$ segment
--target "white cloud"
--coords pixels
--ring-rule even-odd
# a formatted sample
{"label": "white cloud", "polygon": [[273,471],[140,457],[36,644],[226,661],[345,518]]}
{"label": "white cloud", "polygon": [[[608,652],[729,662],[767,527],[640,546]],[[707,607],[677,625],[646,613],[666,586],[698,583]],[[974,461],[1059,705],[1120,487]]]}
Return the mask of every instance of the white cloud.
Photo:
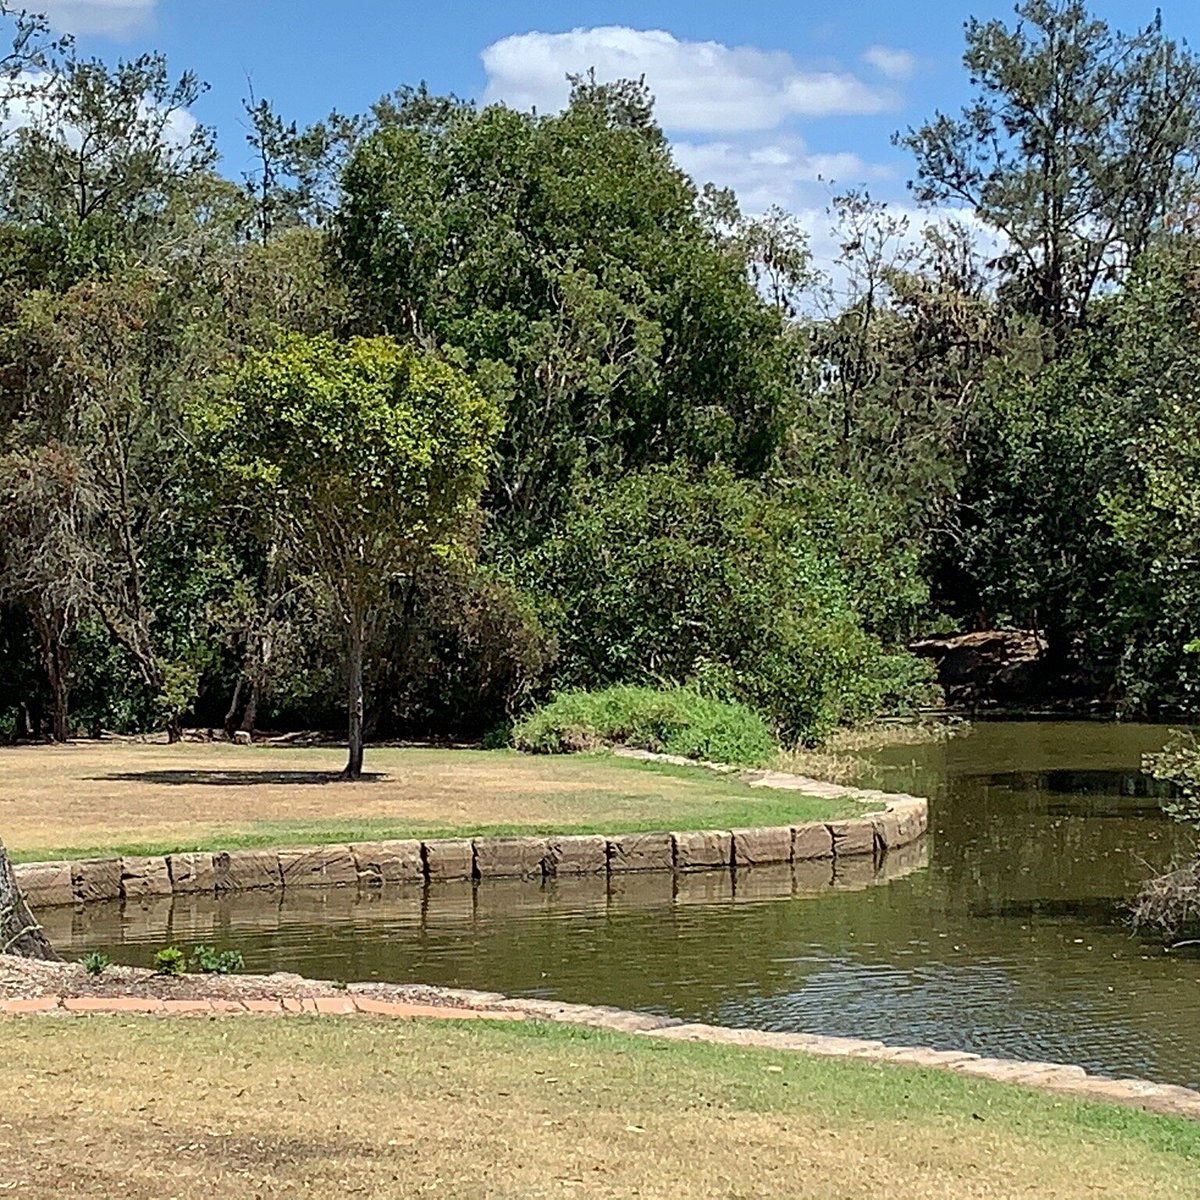
{"label": "white cloud", "polygon": [[676,162],[701,186],[709,182],[734,189],[743,212],[759,215],[774,204],[793,212],[824,204],[833,192],[893,178],[893,170],[885,165],[867,162],[854,153],[812,153],[802,138],[791,134],[765,138],[694,142],[675,139],[672,148]]}
{"label": "white cloud", "polygon": [[76,34],[103,34],[117,36],[127,34],[146,26],[153,17],[158,0],[38,0],[29,4],[32,10],[44,13],[54,27],[64,32]]}
{"label": "white cloud", "polygon": [[888,79],[895,81],[904,81],[912,78],[915,73],[917,65],[917,59],[911,52],[876,44],[870,47],[863,53],[862,60]]}
{"label": "white cloud", "polygon": [[607,26],[560,33],[533,32],[509,36],[488,46],[481,55],[489,79],[483,96],[486,102],[503,101],[517,108],[553,111],[563,107],[569,93],[565,75],[594,69],[601,80],[644,76],[657,101],[656,114],[668,131],[724,133],[759,131],[777,128],[792,118],[876,114],[895,108],[900,100],[892,89],[872,86],[841,70],[805,70],[787,52],[728,46],[714,41],[685,41],[663,30],[637,30],[624,26]]}
{"label": "white cloud", "polygon": [[[40,72],[21,71],[11,83],[8,91],[0,91],[0,135],[28,127],[35,127],[48,136],[55,137],[76,151],[83,142],[79,128],[58,122],[53,105],[45,95],[52,77]],[[141,117],[145,124],[138,132],[143,139],[157,130],[159,142],[171,152],[186,150],[199,123],[190,110],[183,108],[166,113],[165,120],[148,98],[143,98],[139,106]]]}

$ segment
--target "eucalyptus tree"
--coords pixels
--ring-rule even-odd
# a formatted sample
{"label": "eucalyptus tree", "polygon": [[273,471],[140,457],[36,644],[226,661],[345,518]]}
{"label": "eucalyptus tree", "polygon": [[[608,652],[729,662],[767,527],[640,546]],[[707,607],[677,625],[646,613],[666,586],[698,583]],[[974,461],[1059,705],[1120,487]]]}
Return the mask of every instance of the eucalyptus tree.
{"label": "eucalyptus tree", "polygon": [[921,201],[966,206],[1003,238],[998,262],[1006,277],[1004,293],[1015,307],[1038,317],[1061,347],[1072,328],[1086,323],[1091,302],[1100,290],[1120,279],[1195,179],[1200,135],[1200,59],[1164,34],[1160,16],[1133,34],[1119,33],[1089,13],[1084,0],[1021,0],[1015,25],[973,18],[967,22],[964,62],[976,94],[958,116],[938,112],[931,121],[896,137],[916,158],[915,194]]}

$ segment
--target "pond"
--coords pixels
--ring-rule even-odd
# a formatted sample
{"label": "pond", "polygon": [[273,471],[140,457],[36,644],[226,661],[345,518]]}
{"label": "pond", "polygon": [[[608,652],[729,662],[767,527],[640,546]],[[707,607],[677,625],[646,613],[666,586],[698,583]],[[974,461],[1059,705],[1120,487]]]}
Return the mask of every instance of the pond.
{"label": "pond", "polygon": [[890,856],[877,876],[863,863],[835,873],[827,866],[683,877],[648,876],[538,884],[511,882],[375,891],[291,891],[47,911],[47,931],[70,954],[104,950],[114,961],[145,964],[158,946],[206,941],[242,950],[249,970],[289,970],[323,978],[416,981],[640,1009],[710,1022],[863,1037],[1005,1056],[1075,1062],[1100,1072],[1200,1087],[1200,960],[1131,936],[1123,908],[1141,879],[1186,853],[1187,839],[1161,815],[1153,783],[1138,772],[1142,754],[1162,746],[1164,727],[1076,722],[995,722],[938,745],[889,750],[876,756],[877,783],[931,797],[931,832],[921,845]]}

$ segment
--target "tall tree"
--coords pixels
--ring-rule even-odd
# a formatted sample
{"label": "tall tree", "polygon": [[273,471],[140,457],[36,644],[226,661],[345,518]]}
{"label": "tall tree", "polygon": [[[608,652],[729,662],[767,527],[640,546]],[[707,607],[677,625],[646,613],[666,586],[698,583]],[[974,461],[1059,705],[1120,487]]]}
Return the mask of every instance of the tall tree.
{"label": "tall tree", "polygon": [[42,665],[51,695],[51,737],[63,743],[69,737],[70,643],[80,618],[89,605],[91,559],[85,527],[90,521],[96,497],[89,495],[89,478],[70,447],[54,441],[25,450],[14,450],[0,457],[0,595],[20,605],[28,615],[40,645]]}
{"label": "tall tree", "polygon": [[462,545],[466,528],[484,482],[489,452],[500,425],[499,411],[458,368],[387,339],[357,339],[343,345],[331,339],[290,336],[275,349],[253,357],[239,375],[227,399],[212,409],[207,419],[228,467],[274,514],[273,526],[285,537],[293,560],[319,580],[345,631],[349,754],[343,779],[358,780],[363,766],[364,659],[371,636],[389,597],[424,560]]}
{"label": "tall tree", "polygon": [[778,315],[750,285],[744,252],[714,231],[698,209],[695,187],[671,160],[664,136],[652,120],[650,96],[640,83],[600,84],[580,78],[565,113],[541,116],[497,106],[423,105],[423,121],[384,122],[356,148],[344,175],[344,196],[332,239],[365,329],[452,349],[469,368],[489,375],[506,396],[509,415],[491,481],[489,504],[506,531],[535,532],[562,513],[573,486],[591,473],[609,474],[681,458],[757,473],[771,460],[786,423],[788,384]]}
{"label": "tall tree", "polygon": [[1007,277],[1006,293],[1017,308],[1039,317],[1061,347],[1071,329],[1086,322],[1090,303],[1099,290],[1121,278],[1195,176],[1200,145],[1200,59],[1163,35],[1160,17],[1133,35],[1117,32],[1090,14],[1083,0],[1021,0],[1014,27],[997,20],[968,20],[964,62],[977,93],[957,117],[939,112],[931,122],[896,137],[916,158],[915,194],[923,201],[966,205],[1001,236],[1000,263]]}

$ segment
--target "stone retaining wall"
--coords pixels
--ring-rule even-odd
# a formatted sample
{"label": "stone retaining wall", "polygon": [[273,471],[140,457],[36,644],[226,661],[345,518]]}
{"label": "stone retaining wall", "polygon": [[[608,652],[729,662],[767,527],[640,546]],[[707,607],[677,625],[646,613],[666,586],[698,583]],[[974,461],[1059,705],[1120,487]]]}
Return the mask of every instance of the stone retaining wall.
{"label": "stone retaining wall", "polygon": [[928,802],[917,797],[862,793],[867,799],[884,799],[887,809],[857,819],[766,828],[602,835],[398,840],[363,844],[98,859],[16,865],[17,881],[31,904],[44,908],[106,900],[269,889],[509,878],[535,879],[655,871],[691,872],[740,869],[848,857],[881,859],[889,850],[917,841],[928,830]]}

